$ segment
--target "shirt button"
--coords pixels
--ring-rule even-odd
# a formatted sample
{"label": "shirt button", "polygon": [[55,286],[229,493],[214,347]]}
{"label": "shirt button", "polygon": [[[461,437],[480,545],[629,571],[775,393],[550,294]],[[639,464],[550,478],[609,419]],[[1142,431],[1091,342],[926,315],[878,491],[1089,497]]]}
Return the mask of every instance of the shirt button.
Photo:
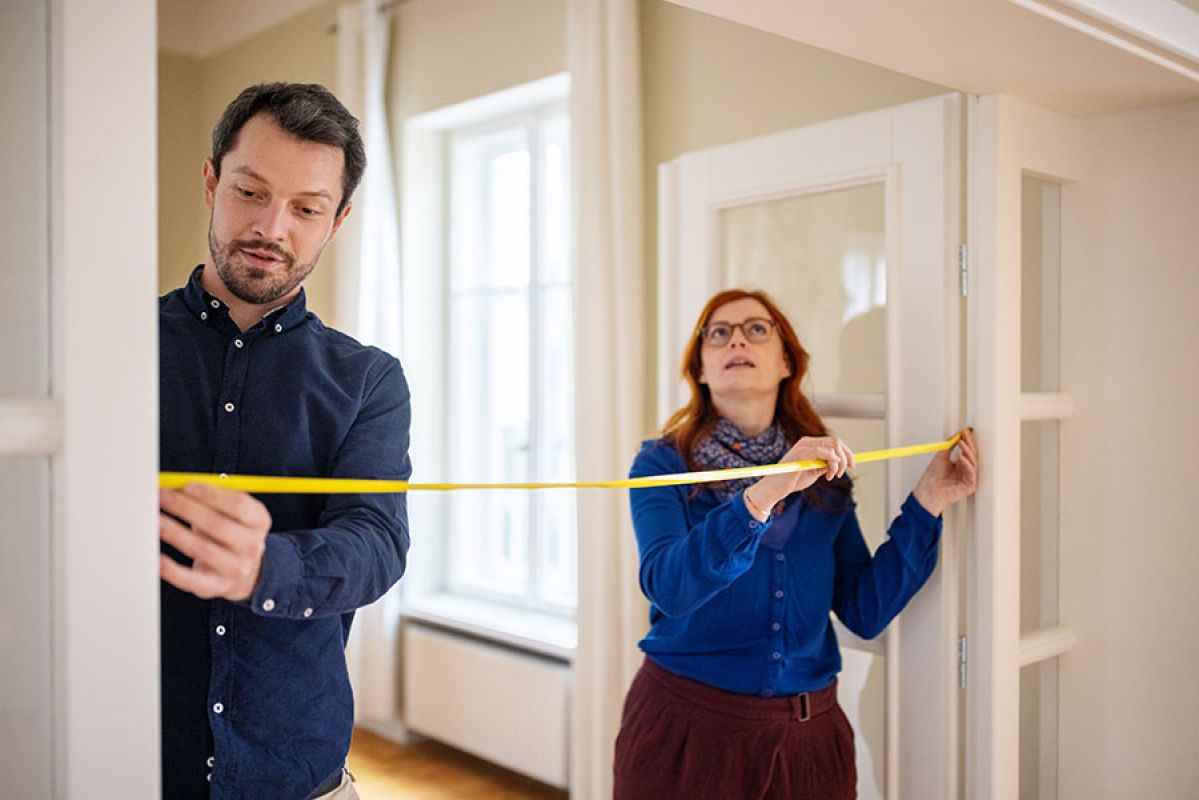
{"label": "shirt button", "polygon": [[777,554],[776,555],[776,561],[782,562],[785,561],[785,556],[783,553],[779,553]]}
{"label": "shirt button", "polygon": [[208,316],[206,311],[202,311],[201,313],[200,311],[200,318],[202,321],[207,319],[207,315]]}
{"label": "shirt button", "polygon": [[278,333],[282,332],[283,328],[284,327],[280,324],[276,324],[274,327],[275,332]]}
{"label": "shirt button", "polygon": [[311,608],[306,608],[303,613],[303,617],[307,618],[311,617],[313,613],[313,609]]}
{"label": "shirt button", "polygon": [[206,776],[207,781],[210,782],[212,777],[211,772],[208,772]]}
{"label": "shirt button", "polygon": [[211,308],[218,309],[220,308],[220,303],[218,300],[214,299],[210,301]]}
{"label": "shirt button", "polygon": [[274,610],[276,604],[273,599],[268,598],[262,603],[262,607],[264,611],[269,612]]}
{"label": "shirt button", "polygon": [[221,625],[216,625],[215,631],[218,636],[224,636],[226,632],[225,626]]}
{"label": "shirt button", "polygon": [[223,713],[224,707],[222,703],[218,702],[213,705],[213,709],[214,713],[219,714]]}
{"label": "shirt button", "polygon": [[776,651],[772,653],[772,659],[776,660],[780,660],[782,655],[780,651]]}
{"label": "shirt button", "polygon": [[235,410],[234,404],[228,401],[224,406],[224,411],[231,413]]}
{"label": "shirt button", "polygon": [[206,761],[206,765],[210,768],[213,767],[214,763],[214,758],[213,756],[209,756]]}
{"label": "shirt button", "polygon": [[774,690],[770,689],[766,689],[761,693],[765,697],[772,697],[774,694]]}
{"label": "shirt button", "polygon": [[241,349],[244,345],[243,341],[239,338],[234,340],[234,342],[235,346],[239,349]]}
{"label": "shirt button", "polygon": [[781,628],[781,624],[777,622],[776,622],[772,624],[772,630],[775,631],[779,631]]}
{"label": "shirt button", "polygon": [[780,589],[781,590],[776,590],[774,593],[775,598],[776,598],[780,599],[784,597],[784,591]]}
{"label": "shirt button", "polygon": [[758,523],[755,521],[750,521],[748,525],[748,527],[752,529],[756,529],[758,527]]}

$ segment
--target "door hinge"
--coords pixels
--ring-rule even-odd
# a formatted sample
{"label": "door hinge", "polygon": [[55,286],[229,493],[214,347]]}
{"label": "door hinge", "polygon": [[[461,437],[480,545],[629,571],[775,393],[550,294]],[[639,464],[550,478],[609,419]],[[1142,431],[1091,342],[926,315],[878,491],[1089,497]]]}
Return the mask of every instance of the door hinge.
{"label": "door hinge", "polygon": [[968,247],[966,243],[962,243],[959,247],[959,260],[960,282],[961,293],[962,297],[968,297]]}
{"label": "door hinge", "polygon": [[963,635],[959,637],[958,644],[958,660],[959,682],[959,687],[965,689],[967,685],[967,637]]}

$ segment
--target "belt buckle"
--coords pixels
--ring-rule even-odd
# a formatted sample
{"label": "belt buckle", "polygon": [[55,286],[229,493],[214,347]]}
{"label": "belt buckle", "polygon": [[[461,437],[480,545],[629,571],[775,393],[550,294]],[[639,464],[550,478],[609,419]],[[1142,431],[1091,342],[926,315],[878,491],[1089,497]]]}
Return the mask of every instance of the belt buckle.
{"label": "belt buckle", "polygon": [[[807,691],[794,696],[792,701],[793,711],[796,715],[796,719],[800,722],[806,722],[810,720],[811,716],[811,706],[810,695]],[[798,705],[798,711],[795,710]]]}

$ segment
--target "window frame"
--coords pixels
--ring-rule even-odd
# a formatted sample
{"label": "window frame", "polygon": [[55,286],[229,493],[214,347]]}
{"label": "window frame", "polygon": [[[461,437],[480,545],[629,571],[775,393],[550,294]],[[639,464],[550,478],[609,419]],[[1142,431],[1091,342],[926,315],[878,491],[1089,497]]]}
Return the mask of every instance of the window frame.
{"label": "window frame", "polygon": [[[518,290],[501,287],[476,287],[466,291],[484,296],[519,291],[527,299],[529,320],[528,360],[528,474],[535,479],[539,473],[543,413],[539,389],[545,367],[541,351],[543,294],[563,286],[563,282],[542,281],[546,207],[542,182],[544,134],[543,128],[552,120],[565,118],[568,132],[571,121],[568,95],[532,103],[461,125],[449,126],[441,130],[442,186],[445,207],[442,234],[444,238],[443,338],[448,353],[456,348],[454,305],[460,289],[455,287],[453,256],[455,187],[458,180],[455,170],[455,145],[508,129],[523,128],[529,155],[529,266],[527,282]],[[455,575],[454,542],[456,535],[452,506],[446,509],[440,582],[447,594],[492,602],[515,609],[574,619],[577,607],[577,580],[574,605],[545,600],[545,571],[542,564],[543,551],[553,533],[542,530],[542,511],[536,498],[529,497],[528,524],[524,531],[526,576],[523,594],[515,595],[474,583]],[[453,453],[455,429],[449,424],[441,426],[441,442],[445,453]],[[455,391],[453,371],[447,368],[443,375],[442,397],[450,399]],[[571,171],[568,133],[566,153],[567,195],[568,201]],[[565,286],[573,287],[573,262]],[[566,225],[569,232],[570,214],[566,214]],[[571,339],[576,335],[572,320]]]}

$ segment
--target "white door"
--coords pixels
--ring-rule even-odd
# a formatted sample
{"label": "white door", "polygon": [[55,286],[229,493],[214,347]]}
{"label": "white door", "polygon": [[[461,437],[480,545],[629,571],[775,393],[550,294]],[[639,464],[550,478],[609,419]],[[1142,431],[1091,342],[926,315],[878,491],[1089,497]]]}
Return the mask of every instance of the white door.
{"label": "white door", "polygon": [[980,436],[982,482],[974,503],[968,548],[967,627],[969,658],[966,710],[966,796],[971,800],[1004,800],[1024,797],[1057,798],[1057,657],[1069,651],[1076,637],[1058,616],[1058,488],[1060,427],[1074,410],[1071,398],[1060,391],[1060,218],[1074,185],[1085,173],[1082,123],[1002,95],[969,99],[969,213],[968,416]]}
{"label": "white door", "polygon": [[155,91],[156,61],[154,7],[150,0],[117,0],[104,4],[81,0],[6,0],[0,32],[0,115],[6,128],[0,168],[7,189],[0,205],[0,476],[0,796],[14,798],[155,797],[159,796],[158,546],[156,532],[157,449]]}
{"label": "white door", "polygon": [[[817,409],[836,433],[858,451],[940,440],[960,424],[961,291],[959,281],[961,144],[959,95],[947,95],[688,154],[662,166],[660,173],[659,373],[658,402],[660,421],[686,401],[677,367],[694,319],[710,295],[731,286],[765,289],[782,305],[812,357],[811,384]],[[947,520],[938,570],[900,618],[875,642],[862,642],[839,627],[845,666],[839,694],[858,734],[859,797],[952,798],[958,791],[958,651],[959,533],[952,517]],[[857,500],[867,540],[875,547],[923,468],[926,459],[909,459],[858,469]]]}

